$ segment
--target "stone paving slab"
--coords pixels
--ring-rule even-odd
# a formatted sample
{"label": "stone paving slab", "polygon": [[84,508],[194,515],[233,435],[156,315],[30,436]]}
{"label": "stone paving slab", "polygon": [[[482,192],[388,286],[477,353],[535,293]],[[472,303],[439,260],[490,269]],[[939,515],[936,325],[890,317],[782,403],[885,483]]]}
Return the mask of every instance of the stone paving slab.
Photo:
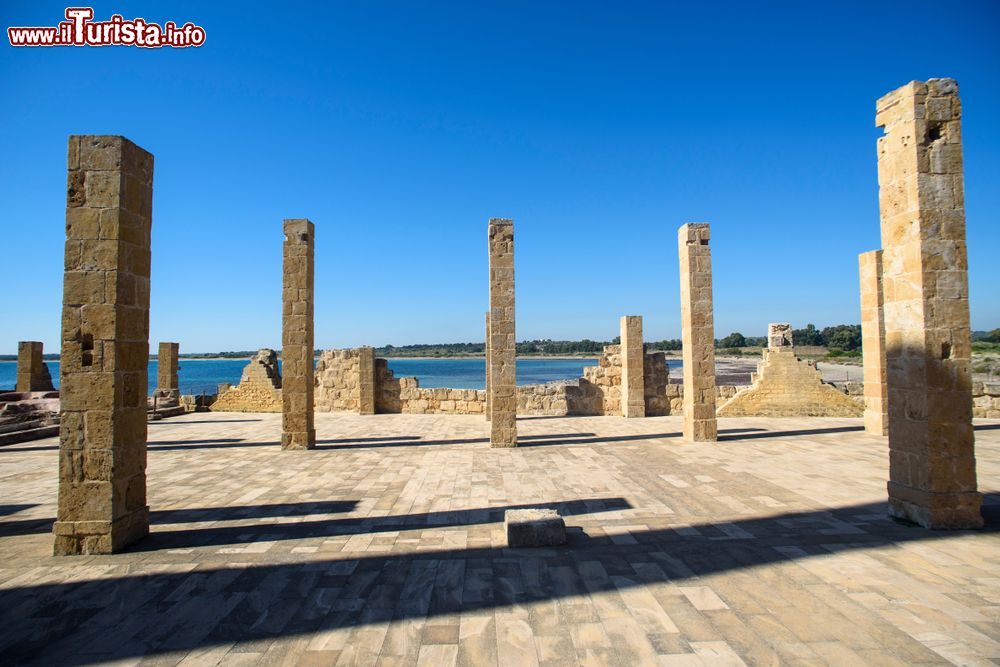
{"label": "stone paving slab", "polygon": [[[58,446],[55,438],[0,447],[0,664],[313,665],[548,665],[997,664],[1000,660],[1000,420],[976,420],[980,487],[986,494],[987,529],[973,532],[933,532],[886,519],[886,441],[864,433],[861,419],[719,419],[719,443],[683,443],[679,416],[627,420],[613,417],[521,418],[518,449],[490,449],[488,423],[476,416],[316,414],[317,450],[280,451],[280,415],[198,413],[150,424],[148,478],[152,534],[129,551],[115,556],[51,557]],[[556,508],[567,522],[568,545],[527,551],[504,548],[503,515],[508,508]]]}

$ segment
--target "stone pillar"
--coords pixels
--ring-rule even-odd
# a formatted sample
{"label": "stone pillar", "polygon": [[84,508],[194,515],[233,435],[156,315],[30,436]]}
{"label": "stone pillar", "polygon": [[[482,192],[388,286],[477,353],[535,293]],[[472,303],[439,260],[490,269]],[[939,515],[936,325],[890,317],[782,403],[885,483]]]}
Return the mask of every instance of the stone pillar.
{"label": "stone pillar", "polygon": [[157,393],[162,396],[179,394],[178,370],[179,366],[179,343],[161,342],[159,346],[158,357],[158,374]]}
{"label": "stone pillar", "polygon": [[18,345],[18,353],[16,373],[16,384],[15,391],[20,392],[49,391],[54,389],[49,371],[43,359],[43,343],[35,341],[21,341]]}
{"label": "stone pillar", "polygon": [[284,224],[283,268],[282,375],[282,449],[312,449],[315,445],[314,406],[314,225],[308,219],[285,219]]}
{"label": "stone pillar", "polygon": [[876,250],[859,254],[859,265],[861,308],[861,321],[863,350],[864,395],[865,409],[864,415],[865,429],[870,434],[885,436],[888,432],[885,331],[883,312],[882,251]]}
{"label": "stone pillar", "polygon": [[359,415],[375,415],[375,351],[373,347],[360,347],[359,352]]}
{"label": "stone pillar", "polygon": [[486,333],[485,344],[485,381],[486,397],[484,410],[486,421],[490,421],[490,357],[491,359],[490,350],[491,350],[490,343],[490,313],[486,311],[485,318]]}
{"label": "stone pillar", "polygon": [[972,419],[970,358],[971,352],[960,112],[957,85],[952,79],[932,79],[926,82],[913,81],[877,101],[876,124],[886,132],[878,141],[878,165],[888,397],[890,467],[888,487],[890,515],[936,529],[958,529],[982,527],[981,497],[977,490]]}
{"label": "stone pillar", "polygon": [[684,416],[683,436],[686,440],[711,442],[717,440],[715,367],[711,261],[709,244],[710,232],[708,223],[689,223],[680,227],[678,237],[680,270],[684,392],[683,396]]}
{"label": "stone pillar", "polygon": [[645,406],[644,351],[641,316],[622,316],[620,320],[620,351],[622,363],[621,386],[621,408],[622,416],[628,418],[638,418],[645,417]]}
{"label": "stone pillar", "polygon": [[145,470],[146,466],[150,250],[153,156],[121,136],[71,136],[69,140],[64,288],[62,316],[60,457],[57,519],[54,525],[54,555],[114,553],[149,533]]}
{"label": "stone pillar", "polygon": [[517,447],[516,403],[515,295],[514,291],[513,220],[494,218],[488,224],[490,321],[488,398],[491,429],[491,447]]}
{"label": "stone pillar", "polygon": [[782,348],[791,348],[794,346],[792,325],[789,323],[768,323],[768,350],[776,350]]}

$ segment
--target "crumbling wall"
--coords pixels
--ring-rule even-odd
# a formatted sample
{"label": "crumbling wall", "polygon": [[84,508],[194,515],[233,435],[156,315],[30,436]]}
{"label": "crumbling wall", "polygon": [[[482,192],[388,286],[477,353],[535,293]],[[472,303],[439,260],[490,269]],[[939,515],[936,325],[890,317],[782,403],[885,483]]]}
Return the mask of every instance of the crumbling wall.
{"label": "crumbling wall", "polygon": [[984,418],[1000,418],[1000,382],[973,382],[972,386],[973,404],[973,416]]}
{"label": "crumbling wall", "polygon": [[278,367],[276,351],[269,349],[261,349],[244,369],[239,384],[220,394],[211,406],[211,411],[228,412],[282,412],[281,376]]}
{"label": "crumbling wall", "polygon": [[360,403],[360,390],[359,371],[360,349],[334,349],[322,351],[316,366],[315,377],[315,409],[322,412],[335,411],[358,411]]}
{"label": "crumbling wall", "polygon": [[717,415],[724,417],[757,416],[777,417],[796,416],[826,416],[859,417],[863,415],[863,403],[828,384],[824,384],[820,373],[813,362],[798,359],[795,355],[794,348],[786,343],[778,332],[777,347],[764,350],[756,374],[752,375],[753,385],[740,391],[718,408]]}

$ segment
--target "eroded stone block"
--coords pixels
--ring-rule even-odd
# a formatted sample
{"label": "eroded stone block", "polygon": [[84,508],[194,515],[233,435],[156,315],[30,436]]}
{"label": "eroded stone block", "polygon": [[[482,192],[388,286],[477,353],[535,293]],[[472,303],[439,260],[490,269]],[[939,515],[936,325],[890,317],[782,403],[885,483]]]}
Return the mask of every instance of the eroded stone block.
{"label": "eroded stone block", "polygon": [[506,511],[504,521],[508,547],[517,548],[558,546],[566,543],[566,532],[564,519],[553,509],[520,509]]}

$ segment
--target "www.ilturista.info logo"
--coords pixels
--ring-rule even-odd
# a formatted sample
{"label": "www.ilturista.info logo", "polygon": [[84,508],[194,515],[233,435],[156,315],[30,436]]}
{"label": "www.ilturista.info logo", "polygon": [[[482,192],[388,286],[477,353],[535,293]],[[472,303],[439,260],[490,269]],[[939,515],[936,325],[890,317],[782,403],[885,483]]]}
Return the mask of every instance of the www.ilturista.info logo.
{"label": "www.ilturista.info logo", "polygon": [[56,27],[8,27],[7,31],[10,43],[13,47],[88,46],[134,46],[146,48],[172,47],[179,48],[200,46],[205,43],[206,33],[203,28],[188,22],[179,27],[172,21],[166,22],[163,26],[138,18],[127,20],[118,14],[112,15],[109,21],[93,21],[94,11],[89,7],[70,7],[65,10],[66,21],[61,21]]}

